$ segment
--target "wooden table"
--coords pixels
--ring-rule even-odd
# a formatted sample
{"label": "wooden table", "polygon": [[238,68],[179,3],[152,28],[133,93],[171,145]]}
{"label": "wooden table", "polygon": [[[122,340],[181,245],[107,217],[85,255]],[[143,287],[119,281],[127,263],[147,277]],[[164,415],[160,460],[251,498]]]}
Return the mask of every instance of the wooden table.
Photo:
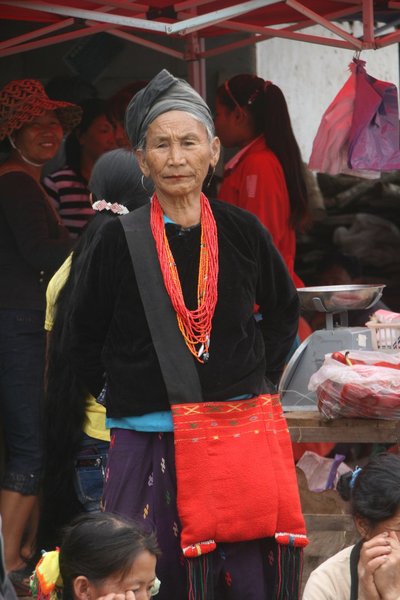
{"label": "wooden table", "polygon": [[369,419],[355,418],[342,418],[330,420],[325,419],[318,411],[302,412],[293,411],[285,413],[291,438],[293,442],[371,443],[400,443],[400,421],[392,420]]}
{"label": "wooden table", "polygon": [[[317,411],[305,412],[286,412],[285,414],[292,442],[372,443],[387,443],[400,444],[400,421],[388,420],[353,418],[343,418],[331,420],[327,420]],[[309,491],[304,474],[298,474],[300,496],[307,528],[310,531],[349,531],[353,525],[352,517],[347,512],[347,504],[342,501],[336,491],[332,490],[317,493]]]}

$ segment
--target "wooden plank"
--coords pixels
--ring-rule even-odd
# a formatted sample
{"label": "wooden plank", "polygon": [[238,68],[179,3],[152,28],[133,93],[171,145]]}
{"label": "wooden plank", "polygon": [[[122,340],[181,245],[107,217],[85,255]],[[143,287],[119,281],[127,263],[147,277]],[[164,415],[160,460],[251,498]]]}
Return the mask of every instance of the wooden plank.
{"label": "wooden plank", "polygon": [[394,420],[351,418],[343,418],[327,420],[318,412],[289,412],[285,414],[291,438],[293,442],[309,442],[380,443],[400,443],[400,421]]}
{"label": "wooden plank", "polygon": [[350,531],[354,529],[354,524],[352,516],[347,514],[304,514],[307,531]]}

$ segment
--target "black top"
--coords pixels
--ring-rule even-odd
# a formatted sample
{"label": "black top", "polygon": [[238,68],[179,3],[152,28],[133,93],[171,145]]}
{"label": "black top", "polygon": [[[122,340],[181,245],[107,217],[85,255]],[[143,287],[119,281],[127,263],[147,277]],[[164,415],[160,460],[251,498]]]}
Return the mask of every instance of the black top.
{"label": "black top", "polygon": [[0,176],[0,308],[44,310],[46,289],[48,281],[66,258],[71,248],[71,242],[67,231],[59,224],[46,196],[39,184],[29,175],[21,171],[15,171]]}
{"label": "black top", "polygon": [[[268,233],[256,217],[248,212],[219,201],[212,201],[211,205],[217,225],[219,249],[218,299],[212,326],[209,361],[202,365],[192,358],[198,371],[204,399],[208,401],[224,400],[244,394],[258,394],[262,391],[264,376],[276,383],[297,332],[299,306],[297,293],[285,266]],[[108,375],[107,414],[112,417],[139,415],[169,408],[165,387],[153,345],[136,282],[125,236],[120,221],[116,219],[107,224],[100,233],[91,256],[78,284],[71,317],[71,358],[77,373],[94,396],[98,395],[104,383],[104,372]],[[173,224],[166,224],[166,231],[178,270],[186,305],[192,309],[196,306],[196,297],[200,236],[200,226],[185,229]],[[262,322],[256,322],[254,315],[254,304],[258,304],[263,315]]]}

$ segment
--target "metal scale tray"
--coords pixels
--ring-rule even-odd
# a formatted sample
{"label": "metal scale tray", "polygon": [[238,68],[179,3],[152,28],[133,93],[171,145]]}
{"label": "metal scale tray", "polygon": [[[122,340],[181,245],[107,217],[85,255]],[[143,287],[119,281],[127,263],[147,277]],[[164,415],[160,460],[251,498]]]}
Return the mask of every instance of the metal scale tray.
{"label": "metal scale tray", "polygon": [[[309,337],[305,339],[292,356],[287,364],[279,384],[282,406],[285,411],[310,411],[317,410],[317,401],[315,393],[308,390],[308,383],[312,374],[316,372],[322,365],[326,354],[343,350],[372,350],[371,333],[367,327],[348,327],[348,310],[364,310],[370,308],[381,298],[385,284],[361,284],[359,285],[342,285],[298,288],[301,310],[324,312],[326,316],[326,329],[314,331]],[[339,314],[340,320],[340,326],[334,326],[333,319],[333,314]]]}

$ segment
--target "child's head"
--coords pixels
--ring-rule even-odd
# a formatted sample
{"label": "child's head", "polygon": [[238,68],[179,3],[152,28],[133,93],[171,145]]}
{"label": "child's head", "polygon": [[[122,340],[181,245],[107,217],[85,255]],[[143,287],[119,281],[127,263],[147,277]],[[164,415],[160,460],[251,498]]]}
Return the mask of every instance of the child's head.
{"label": "child's head", "polygon": [[147,600],[151,597],[156,579],[156,563],[159,552],[155,534],[146,532],[135,523],[122,517],[108,513],[87,513],[77,518],[66,530],[59,554],[59,567],[63,585],[62,590],[63,600],[93,600],[111,594],[121,594],[132,600]]}

